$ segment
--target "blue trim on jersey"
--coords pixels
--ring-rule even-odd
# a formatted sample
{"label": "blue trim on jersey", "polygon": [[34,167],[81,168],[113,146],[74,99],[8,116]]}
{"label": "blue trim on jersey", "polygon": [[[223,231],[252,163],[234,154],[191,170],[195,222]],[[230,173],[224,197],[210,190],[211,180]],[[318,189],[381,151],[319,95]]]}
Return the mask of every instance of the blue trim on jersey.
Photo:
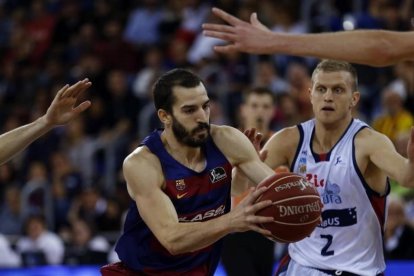
{"label": "blue trim on jersey", "polygon": [[315,153],[313,149],[312,144],[314,136],[316,126],[314,125],[311,136],[310,140],[310,144],[309,146],[312,154],[316,163],[323,161],[329,162],[330,161],[330,157],[333,150],[346,134],[352,124],[354,120],[353,118],[352,118],[349,124],[338,140],[335,144],[329,151],[330,152],[326,153],[326,159],[321,161],[320,154]]}
{"label": "blue trim on jersey", "polygon": [[297,146],[296,152],[291,165],[290,167],[290,171],[293,172],[295,164],[300,152],[300,150],[304,140],[304,131],[302,125],[297,125],[297,126],[299,133],[300,137],[299,138],[298,148]]}

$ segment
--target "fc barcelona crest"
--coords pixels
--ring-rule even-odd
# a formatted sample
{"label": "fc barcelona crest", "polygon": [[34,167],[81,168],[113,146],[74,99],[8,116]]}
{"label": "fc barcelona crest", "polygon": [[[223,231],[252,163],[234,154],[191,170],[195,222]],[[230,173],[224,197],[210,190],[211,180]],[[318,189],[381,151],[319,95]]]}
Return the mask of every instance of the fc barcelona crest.
{"label": "fc barcelona crest", "polygon": [[180,191],[184,190],[186,187],[186,183],[185,185],[184,179],[180,179],[175,181],[176,183],[176,189]]}

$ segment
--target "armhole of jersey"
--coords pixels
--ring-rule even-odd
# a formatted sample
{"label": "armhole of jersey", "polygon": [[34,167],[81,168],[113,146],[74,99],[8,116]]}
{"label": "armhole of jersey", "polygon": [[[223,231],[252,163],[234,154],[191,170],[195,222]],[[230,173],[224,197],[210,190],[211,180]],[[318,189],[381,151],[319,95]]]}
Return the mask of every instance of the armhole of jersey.
{"label": "armhole of jersey", "polygon": [[356,136],[359,132],[365,128],[369,127],[367,126],[362,126],[354,135],[352,141],[352,159],[354,168],[364,187],[366,191],[368,196],[385,197],[389,194],[390,190],[390,186],[388,178],[386,180],[386,190],[384,194],[383,196],[379,193],[373,190],[368,184],[364,178],[362,173],[359,168],[356,160],[355,147],[355,140]]}
{"label": "armhole of jersey", "polygon": [[299,131],[300,137],[299,141],[294,158],[290,167],[290,171],[293,172],[294,170],[297,158],[302,147],[303,142],[304,138],[304,132],[303,128],[301,124],[298,124],[297,127]]}

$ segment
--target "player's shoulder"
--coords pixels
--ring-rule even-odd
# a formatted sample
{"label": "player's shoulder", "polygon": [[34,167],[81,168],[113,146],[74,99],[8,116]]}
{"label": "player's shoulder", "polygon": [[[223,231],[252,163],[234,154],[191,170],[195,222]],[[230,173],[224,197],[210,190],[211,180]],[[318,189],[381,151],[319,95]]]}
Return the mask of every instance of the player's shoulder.
{"label": "player's shoulder", "polygon": [[219,125],[211,124],[210,127],[210,134],[211,134],[213,138],[224,136],[225,137],[233,134],[236,132],[240,132],[238,129],[231,126],[225,125]]}
{"label": "player's shoulder", "polygon": [[290,126],[292,127],[287,127],[280,130],[273,134],[270,138],[266,144],[267,147],[271,147],[276,146],[287,149],[292,147],[296,147],[298,145],[300,138],[300,132],[298,127],[296,126]]}
{"label": "player's shoulder", "polygon": [[358,132],[355,137],[355,140],[365,141],[369,139],[385,137],[385,135],[379,132],[372,128],[368,127],[364,127],[359,131]]}
{"label": "player's shoulder", "polygon": [[244,135],[240,130],[231,126],[223,125],[213,125],[213,123],[210,127],[210,134],[213,140],[217,145],[224,144],[229,143],[227,142],[233,141],[237,139],[237,136]]}
{"label": "player's shoulder", "polygon": [[379,145],[383,143],[387,143],[391,140],[385,135],[369,127],[365,127],[359,131],[355,136],[355,137],[354,141],[356,150],[371,149],[375,149]]}
{"label": "player's shoulder", "polygon": [[132,152],[124,159],[123,166],[124,170],[141,170],[146,171],[151,169],[154,170],[161,171],[161,166],[160,161],[157,156],[150,151],[145,145],[142,145],[138,147]]}

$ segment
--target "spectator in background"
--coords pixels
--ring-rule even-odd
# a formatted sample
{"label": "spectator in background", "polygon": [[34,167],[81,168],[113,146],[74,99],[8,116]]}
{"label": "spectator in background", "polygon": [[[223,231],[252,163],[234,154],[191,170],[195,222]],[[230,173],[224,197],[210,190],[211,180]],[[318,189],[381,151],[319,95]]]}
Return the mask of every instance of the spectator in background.
{"label": "spectator in background", "polygon": [[65,153],[61,151],[53,153],[50,159],[51,177],[51,185],[53,201],[54,215],[54,229],[58,232],[64,227],[68,226],[67,218],[71,203],[82,190],[83,184],[81,174],[74,167]]}
{"label": "spectator in background", "polygon": [[51,187],[48,177],[47,169],[44,163],[34,161],[29,166],[29,170],[27,182],[24,185],[21,192],[21,209],[23,219],[25,219],[32,215],[36,214],[40,214],[44,216],[47,225],[51,230],[54,226],[53,205]]}
{"label": "spectator in background", "polygon": [[153,45],[157,44],[160,40],[159,31],[159,26],[163,15],[162,11],[159,6],[159,0],[144,0],[142,6],[135,9],[130,15],[124,31],[124,39],[129,42],[134,44],[140,47],[146,46]]}
{"label": "spectator in background", "polygon": [[259,87],[265,87],[271,90],[275,95],[288,91],[289,87],[287,82],[279,75],[272,61],[266,60],[262,60],[257,63],[254,74],[254,78],[253,82],[254,86]]}
{"label": "spectator in background", "polygon": [[[107,200],[103,197],[98,189],[94,187],[86,187],[78,196],[73,202],[70,210],[68,216],[70,222],[80,219],[84,220],[88,222],[88,224],[98,226],[98,222],[99,218],[104,214],[107,208]],[[99,228],[96,229],[99,230]]]}
{"label": "spectator in background", "polygon": [[[248,232],[232,233],[224,238],[223,249],[221,259],[228,276],[248,275],[251,276],[271,275],[274,264],[274,242],[254,231],[246,231]],[[262,139],[261,147],[274,133],[271,128],[271,122],[275,108],[275,98],[272,91],[267,88],[256,87],[250,89],[245,92],[241,108],[242,130],[256,129],[261,135]],[[241,200],[247,196],[249,189],[245,190],[236,190],[232,188],[232,208],[241,202]]]}
{"label": "spectator in background", "polygon": [[118,232],[121,228],[121,223],[122,211],[118,202],[115,197],[111,198],[108,198],[106,201],[107,205],[105,210],[104,213],[97,218],[97,224],[100,231],[103,232],[117,231]]}
{"label": "spectator in background", "polygon": [[403,104],[406,96],[406,92],[404,87],[402,83],[398,82],[394,82],[394,83],[385,88],[382,93],[382,97],[383,111],[381,115],[372,122],[373,128],[389,137],[394,144],[398,137],[405,134],[405,133],[409,132],[414,123],[414,119],[412,115],[405,109]]}
{"label": "spectator in background", "polygon": [[110,245],[104,237],[96,235],[94,230],[92,226],[85,221],[80,219],[72,222],[71,227],[71,232],[69,244],[67,246],[65,252],[64,263],[70,265],[100,264],[103,264],[107,262],[107,256],[110,249]]}
{"label": "spectator in background", "polygon": [[10,235],[15,235],[21,233],[22,225],[21,203],[20,196],[20,190],[17,186],[13,185],[9,185],[5,190],[5,196],[2,204],[0,210],[0,221],[6,223],[0,223],[0,233]]}
{"label": "spectator in background", "polygon": [[297,62],[291,62],[287,67],[286,73],[286,77],[288,82],[289,88],[289,92],[297,102],[300,114],[303,120],[310,119],[313,115],[312,106],[309,100],[309,86],[310,88],[312,83],[309,71],[305,63]]}
{"label": "spectator in background", "polygon": [[54,265],[61,264],[63,259],[64,251],[64,247],[62,239],[54,233],[47,230],[45,218],[40,215],[33,215],[28,217],[25,223],[25,235],[17,240],[16,247],[17,251],[22,255],[23,262],[26,266],[47,265],[45,264]]}
{"label": "spectator in background", "polygon": [[288,126],[295,125],[304,120],[301,114],[299,105],[297,100],[292,94],[288,93],[283,93],[277,97],[277,111],[273,119],[273,123],[275,124],[275,128],[278,130]]}
{"label": "spectator in background", "polygon": [[10,162],[9,162],[2,165],[0,165],[0,202],[4,202],[5,198],[5,194],[8,187],[11,186],[19,187],[20,183],[18,182],[18,178],[17,169],[16,165]]}
{"label": "spectator in background", "polygon": [[206,1],[196,0],[188,0],[184,2],[184,6],[182,12],[182,18],[181,25],[177,32],[176,36],[185,41],[188,45],[192,44],[196,36],[201,30],[202,25],[207,19],[210,13],[210,5]]}
{"label": "spectator in background", "polygon": [[387,221],[385,227],[385,255],[387,259],[414,259],[414,247],[412,246],[414,243],[414,229],[407,223],[407,219],[405,213],[405,204],[404,199],[394,194],[389,197],[388,206],[388,216]]}
{"label": "spectator in background", "polygon": [[0,267],[17,267],[21,265],[21,257],[13,250],[11,245],[7,238],[2,234],[0,234]]}
{"label": "spectator in background", "polygon": [[53,33],[56,23],[56,16],[48,12],[46,8],[46,1],[42,0],[31,1],[30,15],[30,19],[26,22],[25,27],[26,35],[26,39],[31,42],[32,46],[30,57],[30,61],[36,64],[41,64],[46,56],[47,52],[50,48],[52,43]]}
{"label": "spectator in background", "polygon": [[85,125],[85,118],[78,118],[66,127],[64,135],[61,141],[61,149],[68,156],[70,161],[81,174],[84,185],[90,185],[93,181],[95,176],[94,155],[100,145],[96,138],[86,134]]}
{"label": "spectator in background", "polygon": [[[108,20],[104,25],[103,34],[103,38],[94,45],[94,49],[95,53],[99,56],[104,68],[108,70],[118,69],[127,72],[133,72],[138,69],[139,61],[139,57],[137,52],[131,43],[129,43],[123,39],[122,34],[122,30],[123,26],[120,18],[113,17]],[[147,30],[143,33],[149,33],[149,30]]]}
{"label": "spectator in background", "polygon": [[394,67],[394,71],[397,78],[397,79],[403,83],[406,93],[406,98],[404,104],[405,108],[412,114],[414,114],[414,58],[413,61],[406,61],[400,62]]}

